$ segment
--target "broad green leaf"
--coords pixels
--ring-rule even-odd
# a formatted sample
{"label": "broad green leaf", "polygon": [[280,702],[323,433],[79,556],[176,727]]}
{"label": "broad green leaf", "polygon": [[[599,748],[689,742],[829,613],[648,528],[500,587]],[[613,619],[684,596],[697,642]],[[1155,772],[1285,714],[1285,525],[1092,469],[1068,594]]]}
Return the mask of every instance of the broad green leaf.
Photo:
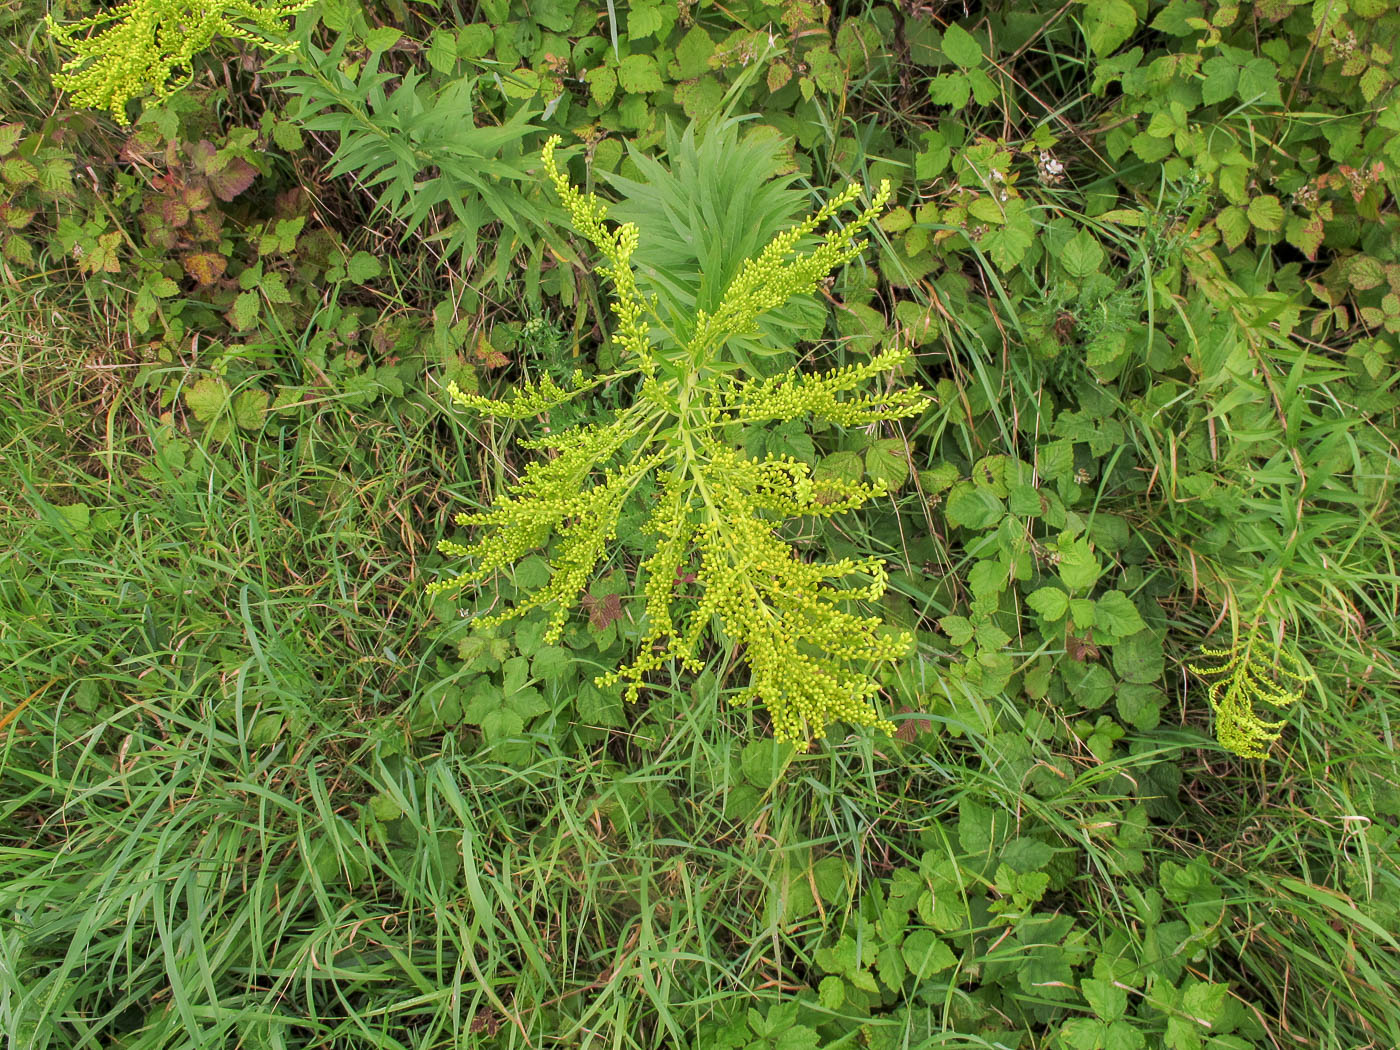
{"label": "broad green leaf", "polygon": [[1242,207],[1231,205],[1222,210],[1216,217],[1215,221],[1226,247],[1233,251],[1243,244],[1248,235],[1250,227],[1249,219]]}
{"label": "broad green leaf", "polygon": [[1087,0],[1084,10],[1083,23],[1089,46],[1096,56],[1103,58],[1133,36],[1137,26],[1137,12],[1130,0]]}
{"label": "broad green leaf", "polygon": [[1233,62],[1223,56],[1216,56],[1206,60],[1202,66],[1203,79],[1201,85],[1203,104],[1214,105],[1224,101],[1234,95],[1239,79],[1240,68]]}
{"label": "broad green leaf", "polygon": [[1276,231],[1282,228],[1284,211],[1278,198],[1273,195],[1263,195],[1253,198],[1249,203],[1247,213],[1251,225],[1258,229],[1269,231]]}
{"label": "broad green leaf", "polygon": [[1146,625],[1136,607],[1124,592],[1114,590],[1097,597],[1095,604],[1095,624],[1111,634],[1120,638],[1126,637],[1144,629]]}
{"label": "broad green leaf", "polygon": [[1081,989],[1095,1015],[1105,1022],[1115,1021],[1123,1016],[1127,1008],[1127,992],[1111,981],[1086,978],[1081,983]]}
{"label": "broad green leaf", "polygon": [[899,489],[908,481],[910,474],[909,453],[903,438],[883,438],[876,441],[865,452],[865,469],[872,479],[883,480],[891,491]]}
{"label": "broad green leaf", "polygon": [[916,981],[922,981],[955,965],[958,959],[949,946],[937,937],[930,929],[916,929],[906,937],[901,948],[902,961]]}
{"label": "broad green leaf", "polygon": [[938,622],[940,629],[947,635],[954,645],[960,647],[968,643],[972,638],[975,632],[975,628],[971,621],[964,616],[956,615],[949,615],[941,618]]}
{"label": "broad green leaf", "polygon": [[236,425],[244,430],[253,430],[261,426],[270,400],[270,394],[260,389],[247,389],[239,393],[233,400],[233,418]]}
{"label": "broad green leaf", "polygon": [[1059,560],[1056,567],[1060,578],[1072,592],[1085,591],[1092,587],[1102,573],[1102,569],[1097,557],[1086,540],[1080,538],[1069,541],[1062,541],[1059,545]]}
{"label": "broad green leaf", "polygon": [[185,404],[199,422],[207,424],[215,421],[228,407],[231,395],[228,387],[223,380],[206,376],[184,390]]}
{"label": "broad green leaf", "polygon": [[674,68],[677,79],[683,80],[694,79],[709,71],[709,60],[715,51],[715,44],[706,30],[699,25],[693,25],[676,45]]}
{"label": "broad green leaf", "polygon": [[950,24],[944,33],[942,48],[945,55],[957,65],[965,69],[970,69],[980,65],[983,59],[983,52],[976,39],[955,22]]}
{"label": "broad green leaf", "polygon": [[347,278],[357,283],[363,283],[378,277],[383,273],[383,266],[381,260],[376,256],[368,252],[361,251],[355,253],[347,263]]}
{"label": "broad green leaf", "polygon": [[1082,229],[1066,243],[1059,256],[1059,261],[1070,276],[1080,279],[1098,271],[1102,267],[1105,257],[1105,252],[1096,239],[1089,231]]}
{"label": "broad green leaf", "polygon": [[838,451],[825,456],[819,461],[812,474],[813,481],[840,481],[854,484],[860,482],[864,473],[864,467],[860,455],[853,451]]}
{"label": "broad green leaf", "polygon": [[624,91],[634,94],[641,94],[662,90],[663,84],[660,70],[654,57],[643,54],[633,54],[623,59],[619,66],[617,74],[618,81]]}
{"label": "broad green leaf", "polygon": [[1143,630],[1119,642],[1112,650],[1113,663],[1115,672],[1126,681],[1141,684],[1153,684],[1159,682],[1165,668],[1165,657],[1159,632]]}
{"label": "broad green leaf", "polygon": [[365,34],[363,38],[367,49],[371,52],[383,52],[394,46],[403,36],[401,31],[392,27],[380,27],[371,30]]}
{"label": "broad green leaf", "polygon": [[1066,616],[1069,606],[1069,596],[1063,589],[1053,586],[1044,586],[1032,592],[1026,599],[1027,604],[1045,619],[1053,622],[1061,620]]}
{"label": "broad green leaf", "polygon": [[955,486],[948,497],[944,514],[951,525],[974,529],[985,529],[999,521],[1005,513],[1004,505],[989,488],[964,483]]}

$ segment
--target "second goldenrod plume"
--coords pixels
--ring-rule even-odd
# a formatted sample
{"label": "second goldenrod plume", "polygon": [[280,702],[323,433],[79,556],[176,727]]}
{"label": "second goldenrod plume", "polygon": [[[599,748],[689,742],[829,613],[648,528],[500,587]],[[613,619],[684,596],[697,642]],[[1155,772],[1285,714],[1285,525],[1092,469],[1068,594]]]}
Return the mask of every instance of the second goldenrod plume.
{"label": "second goldenrod plume", "polygon": [[1288,708],[1300,700],[1309,677],[1298,658],[1281,646],[1270,643],[1257,632],[1242,641],[1224,649],[1200,648],[1207,662],[1189,667],[1193,673],[1212,679],[1207,696],[1216,717],[1216,734],[1219,744],[1243,758],[1264,758],[1272,744],[1278,740],[1285,721],[1261,718],[1256,707],[1260,703],[1276,709]]}
{"label": "second goldenrod plume", "polygon": [[293,46],[280,40],[286,30],[285,19],[309,7],[312,0],[258,3],[253,0],[132,0],[74,23],[58,24],[50,14],[46,21],[58,45],[74,53],[54,79],[59,87],[71,93],[72,104],[109,111],[119,123],[127,124],[126,102],[150,94],[158,100],[167,97],[190,71],[193,58],[220,37],[248,41],[275,52],[289,50]]}
{"label": "second goldenrod plume", "polygon": [[[632,662],[599,677],[599,684],[622,684],[626,698],[637,700],[650,675],[671,663],[698,672],[707,638],[734,648],[748,666],[749,681],[734,702],[764,704],[779,739],[805,741],[823,736],[832,722],[892,730],[876,708],[875,665],[904,656],[913,640],[847,607],[851,599],[879,600],[886,586],[885,566],[876,558],[805,562],[775,530],[785,518],[834,516],[884,493],[884,485],[813,479],[808,465],[787,456],[750,457],[733,447],[723,433],[732,424],[810,419],[846,426],[885,424],[920,412],[925,400],[918,387],[874,394],[863,392],[873,378],[899,370],[909,358],[907,350],[889,350],[866,361],[817,375],[791,370],[772,378],[745,376],[722,364],[726,338],[755,333],[757,317],[796,296],[811,294],[825,276],[863,251],[862,232],[874,222],[890,193],[883,184],[866,207],[838,228],[830,221],[862,194],[851,186],[743,265],[713,312],[698,311],[678,354],[653,351],[651,306],[639,292],[631,259],[641,236],[635,225],[609,226],[604,202],[573,187],[555,160],[556,137],[543,150],[544,169],[576,228],[603,255],[599,271],[613,287],[614,341],[622,352],[620,371],[563,386],[542,379],[509,400],[496,401],[449,387],[453,401],[464,408],[520,419],[537,416],[602,384],[630,381],[636,398],[604,424],[568,426],[527,444],[553,453],[532,462],[487,511],[458,515],[457,524],[482,530],[471,544],[443,543],[444,552],[471,560],[468,571],[432,586],[437,591],[479,584],[537,548],[548,548],[553,575],[546,586],[488,622],[498,622],[544,606],[551,610],[550,637],[555,639],[617,539],[619,516],[648,478],[658,492],[643,530],[656,539],[639,568],[645,602],[645,630]],[[693,577],[692,591],[681,593],[676,581]]]}

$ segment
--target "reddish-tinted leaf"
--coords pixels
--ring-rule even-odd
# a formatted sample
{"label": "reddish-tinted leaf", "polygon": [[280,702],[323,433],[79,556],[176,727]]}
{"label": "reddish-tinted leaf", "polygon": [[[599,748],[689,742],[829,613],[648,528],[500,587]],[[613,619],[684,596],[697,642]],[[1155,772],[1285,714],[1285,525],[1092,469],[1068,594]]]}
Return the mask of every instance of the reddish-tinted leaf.
{"label": "reddish-tinted leaf", "polygon": [[227,260],[220,254],[210,251],[202,251],[188,254],[181,260],[185,270],[199,285],[211,285],[224,274],[227,267]]}
{"label": "reddish-tinted leaf", "polygon": [[209,185],[217,197],[224,201],[231,201],[250,187],[258,173],[256,168],[242,158],[230,158],[220,171],[207,173]]}

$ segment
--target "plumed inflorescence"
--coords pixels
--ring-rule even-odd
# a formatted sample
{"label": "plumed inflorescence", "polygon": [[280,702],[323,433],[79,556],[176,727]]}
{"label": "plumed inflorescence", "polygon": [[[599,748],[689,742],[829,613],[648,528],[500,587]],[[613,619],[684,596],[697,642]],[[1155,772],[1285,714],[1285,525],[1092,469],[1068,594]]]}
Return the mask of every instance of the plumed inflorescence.
{"label": "plumed inflorescence", "polygon": [[1261,718],[1257,708],[1260,703],[1274,709],[1288,708],[1302,698],[1304,687],[1310,678],[1300,660],[1281,645],[1271,644],[1257,628],[1246,638],[1225,649],[1200,648],[1208,663],[1188,665],[1191,672],[1211,680],[1207,695],[1216,717],[1216,735],[1220,744],[1237,755],[1247,758],[1265,758],[1271,745],[1278,740],[1284,721]]}
{"label": "plumed inflorescence", "polygon": [[131,0],[73,23],[59,25],[50,15],[46,22],[57,43],[75,54],[54,78],[57,85],[72,94],[72,104],[110,111],[119,123],[126,124],[125,103],[151,92],[158,99],[168,96],[191,67],[192,59],[219,37],[247,41],[273,51],[290,50],[293,45],[278,41],[285,31],[284,19],[310,6],[310,0],[140,0]]}
{"label": "plumed inflorescence", "polygon": [[[543,452],[488,510],[457,515],[457,524],[478,530],[472,543],[443,542],[441,550],[470,560],[467,571],[431,585],[434,592],[480,584],[529,553],[547,547],[553,571],[548,583],[508,610],[480,621],[486,626],[541,608],[550,610],[549,639],[556,639],[617,539],[619,517],[647,478],[655,485],[644,530],[655,540],[640,566],[645,611],[641,644],[629,663],[599,678],[599,685],[621,685],[627,699],[636,700],[649,677],[672,665],[699,671],[707,638],[735,647],[750,670],[749,684],[735,700],[766,705],[779,739],[805,741],[822,737],[833,721],[891,730],[875,709],[874,666],[905,654],[912,640],[855,609],[856,602],[879,600],[887,581],[879,559],[804,562],[776,530],[786,518],[837,515],[885,493],[884,485],[814,478],[807,464],[785,456],[748,457],[731,441],[737,426],[804,419],[863,427],[917,414],[925,400],[918,387],[868,394],[872,381],[902,367],[909,352],[891,349],[861,363],[827,372],[744,379],[717,365],[728,336],[754,334],[760,314],[813,290],[832,270],[856,258],[865,246],[859,235],[874,221],[890,194],[883,184],[868,207],[840,226],[831,221],[860,195],[853,186],[742,265],[716,309],[698,314],[679,355],[654,353],[650,321],[655,311],[638,290],[631,259],[640,235],[635,225],[609,226],[604,202],[573,187],[556,165],[553,138],[543,151],[544,168],[577,230],[597,247],[604,261],[599,271],[612,285],[621,371],[560,386],[546,378],[498,401],[448,387],[456,405],[519,420],[537,416],[604,383],[634,382],[636,399],[605,422],[569,427],[525,443]],[[693,577],[693,585],[680,593],[676,581]]]}

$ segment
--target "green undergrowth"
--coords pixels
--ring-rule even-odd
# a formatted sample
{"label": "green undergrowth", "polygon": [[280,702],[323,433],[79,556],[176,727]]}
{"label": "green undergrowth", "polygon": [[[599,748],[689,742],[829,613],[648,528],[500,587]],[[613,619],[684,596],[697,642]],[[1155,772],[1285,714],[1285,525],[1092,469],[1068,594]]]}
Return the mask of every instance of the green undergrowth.
{"label": "green undergrowth", "polygon": [[[297,50],[274,58],[216,36],[173,96],[127,103],[128,127],[57,94],[52,78],[72,56],[26,3],[0,13],[0,984],[0,1040],[6,1048],[654,1048],[686,1050],[1229,1050],[1400,1047],[1400,819],[1396,336],[1400,331],[1396,12],[1375,0],[1209,6],[1186,0],[928,7],[488,0],[465,9],[326,1],[296,17]],[[902,659],[860,667],[892,735],[834,720],[810,749],[776,741],[741,642],[717,621],[682,664],[652,651],[647,585],[690,610],[708,579],[682,555],[649,585],[662,483],[640,479],[572,609],[551,605],[500,618],[559,586],[568,548],[544,536],[452,596],[429,588],[463,570],[484,521],[556,443],[636,417],[643,391],[594,260],[544,180],[541,149],[557,133],[562,174],[641,229],[635,276],[655,315],[640,338],[687,383],[711,369],[748,380],[866,368],[875,405],[918,385],[928,398],[914,415],[734,424],[720,436],[737,464],[779,458],[821,494],[867,492],[847,513],[764,519],[798,566],[883,563],[887,586],[841,605],[911,643]],[[887,179],[893,192],[860,256],[690,369],[673,367],[695,320],[772,237],[854,183],[853,216]],[[483,418],[452,406],[570,386],[587,392],[523,419]],[[61,25],[99,14],[77,0],[51,9]],[[631,703],[608,675],[643,662]]]}

